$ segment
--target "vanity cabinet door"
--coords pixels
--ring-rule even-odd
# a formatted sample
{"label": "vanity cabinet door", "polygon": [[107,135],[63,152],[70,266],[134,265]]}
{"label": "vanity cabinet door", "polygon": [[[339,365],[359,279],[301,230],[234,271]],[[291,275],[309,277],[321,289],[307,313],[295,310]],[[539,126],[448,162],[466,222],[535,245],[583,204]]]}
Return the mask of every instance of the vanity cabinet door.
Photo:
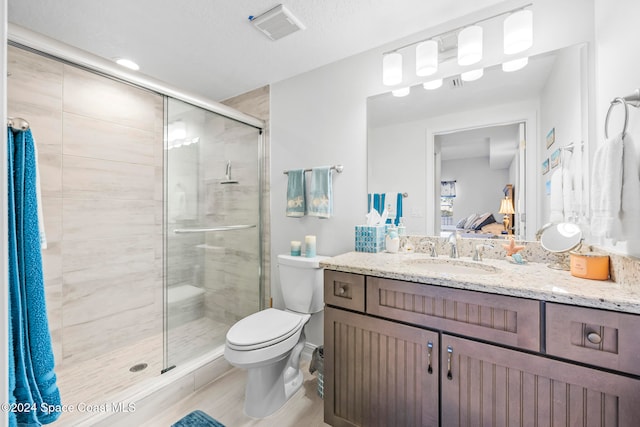
{"label": "vanity cabinet door", "polygon": [[510,426],[517,425],[572,426],[636,426],[640,419],[640,406],[637,401],[640,394],[640,380],[516,351],[454,337],[443,334],[441,352],[442,374],[442,425],[447,427],[458,426]]}
{"label": "vanity cabinet door", "polygon": [[333,426],[438,426],[438,334],[433,332],[328,307],[325,310],[325,342],[324,346],[325,422]]}

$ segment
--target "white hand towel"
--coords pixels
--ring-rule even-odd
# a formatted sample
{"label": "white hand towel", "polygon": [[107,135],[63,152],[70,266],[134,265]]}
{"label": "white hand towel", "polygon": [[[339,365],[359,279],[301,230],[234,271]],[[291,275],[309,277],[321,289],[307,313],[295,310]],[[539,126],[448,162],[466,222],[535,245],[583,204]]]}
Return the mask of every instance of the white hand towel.
{"label": "white hand towel", "polygon": [[571,168],[572,157],[570,152],[564,151],[561,156],[561,163],[551,176],[550,205],[550,216],[549,221],[556,223],[570,221],[574,213],[575,208],[574,197],[573,174]]}
{"label": "white hand towel", "polygon": [[622,133],[604,141],[597,149],[594,155],[591,185],[591,233],[593,237],[602,238],[613,238],[619,234],[619,214],[621,205],[622,183],[623,144]]}
{"label": "white hand towel", "polygon": [[556,223],[563,222],[564,220],[563,198],[562,171],[559,167],[552,175],[550,181],[550,213],[549,222]]}

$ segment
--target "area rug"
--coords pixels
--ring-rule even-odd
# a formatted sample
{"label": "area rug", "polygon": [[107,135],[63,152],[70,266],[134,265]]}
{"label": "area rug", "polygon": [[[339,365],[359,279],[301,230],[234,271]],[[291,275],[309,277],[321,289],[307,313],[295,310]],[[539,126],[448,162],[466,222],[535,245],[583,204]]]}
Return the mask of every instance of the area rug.
{"label": "area rug", "polygon": [[219,422],[200,410],[196,410],[188,414],[178,421],[170,427],[224,427],[224,425]]}

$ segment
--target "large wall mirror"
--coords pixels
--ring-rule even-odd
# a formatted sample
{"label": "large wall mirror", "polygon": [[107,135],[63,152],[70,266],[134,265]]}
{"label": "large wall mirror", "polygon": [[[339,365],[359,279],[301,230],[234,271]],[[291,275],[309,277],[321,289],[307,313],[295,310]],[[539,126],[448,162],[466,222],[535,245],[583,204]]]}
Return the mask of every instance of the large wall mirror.
{"label": "large wall mirror", "polygon": [[[434,90],[426,90],[420,85],[411,87],[409,95],[400,98],[387,93],[370,97],[367,102],[368,144],[368,192],[373,193],[405,193],[403,216],[409,234],[443,235],[457,229],[467,233],[495,235],[511,234],[521,239],[533,240],[536,231],[551,219],[554,206],[550,190],[552,178],[563,167],[572,169],[571,195],[573,202],[562,214],[564,219],[574,221],[587,214],[588,200],[588,122],[588,45],[582,44],[530,57],[527,66],[515,72],[503,72],[501,65],[485,68],[483,77],[474,81],[464,81],[457,75],[445,78],[442,86]],[[465,220],[492,215],[496,222],[493,226],[474,230],[465,228]]]}

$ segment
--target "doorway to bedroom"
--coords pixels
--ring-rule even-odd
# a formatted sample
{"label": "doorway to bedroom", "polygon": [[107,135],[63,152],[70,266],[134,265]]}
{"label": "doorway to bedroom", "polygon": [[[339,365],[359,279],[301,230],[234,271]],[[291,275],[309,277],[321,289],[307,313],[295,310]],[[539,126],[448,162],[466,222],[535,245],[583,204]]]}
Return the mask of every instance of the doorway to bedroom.
{"label": "doorway to bedroom", "polygon": [[437,190],[436,217],[440,218],[435,225],[440,227],[439,234],[444,237],[456,231],[463,237],[478,237],[489,238],[506,235],[524,236],[525,140],[525,122],[515,122],[454,131],[435,135],[435,159],[436,183],[440,184]]}

